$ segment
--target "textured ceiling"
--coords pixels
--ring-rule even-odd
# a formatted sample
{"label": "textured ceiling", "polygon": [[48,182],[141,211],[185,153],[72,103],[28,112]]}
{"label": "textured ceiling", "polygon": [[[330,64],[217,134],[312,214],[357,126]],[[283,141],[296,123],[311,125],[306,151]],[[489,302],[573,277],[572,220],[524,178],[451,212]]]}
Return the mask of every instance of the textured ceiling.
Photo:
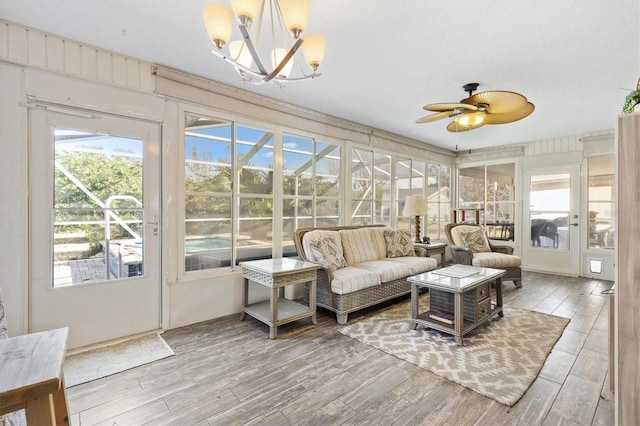
{"label": "textured ceiling", "polygon": [[[213,56],[202,20],[202,0],[0,0],[0,18],[155,63],[164,65],[291,103],[449,149],[465,150],[612,129],[628,91],[633,89],[640,74],[640,1],[631,0],[312,0],[307,32],[320,33],[326,37],[327,49],[320,78],[279,88],[271,85],[256,86],[243,84],[232,67]],[[480,90],[512,90],[523,94],[537,107],[532,115],[518,122],[504,125],[487,126],[465,133],[449,133],[444,129],[449,120],[417,125],[414,121],[425,114],[422,105],[438,102],[456,102],[467,96],[461,86],[469,82],[480,82]]]}

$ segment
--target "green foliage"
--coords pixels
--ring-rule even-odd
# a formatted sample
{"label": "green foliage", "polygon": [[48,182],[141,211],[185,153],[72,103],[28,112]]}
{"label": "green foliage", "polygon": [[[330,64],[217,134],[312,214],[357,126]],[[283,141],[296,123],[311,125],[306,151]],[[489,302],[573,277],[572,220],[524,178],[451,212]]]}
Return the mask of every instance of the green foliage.
{"label": "green foliage", "polygon": [[623,107],[623,113],[627,114],[632,113],[634,112],[634,108],[639,102],[640,104],[640,89],[633,91],[626,96],[625,101]]}
{"label": "green foliage", "polygon": [[[92,194],[104,205],[109,197],[116,195],[131,195],[142,202],[142,174],[143,170],[142,159],[123,156],[112,156],[83,152],[66,152],[56,152],[56,160]],[[100,205],[60,170],[56,168],[54,172],[55,186],[54,202],[56,209],[56,221],[60,222],[71,221],[92,221],[103,222],[104,218]],[[84,232],[89,242],[91,256],[100,250],[100,243],[105,238],[103,225],[85,224],[83,225],[70,225],[57,228],[55,232]],[[131,238],[128,232],[118,226],[113,226],[110,238],[114,239],[123,238]],[[131,211],[118,211],[118,216],[125,220],[130,219],[135,220],[140,218],[139,212]],[[111,205],[116,208],[136,208],[140,206],[131,201],[117,201]]]}

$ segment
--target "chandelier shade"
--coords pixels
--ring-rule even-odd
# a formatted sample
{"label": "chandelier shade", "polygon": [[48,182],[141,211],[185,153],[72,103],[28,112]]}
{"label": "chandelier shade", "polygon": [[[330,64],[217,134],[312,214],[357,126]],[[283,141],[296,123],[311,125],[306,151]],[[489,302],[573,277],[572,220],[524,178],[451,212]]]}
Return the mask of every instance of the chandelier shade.
{"label": "chandelier shade", "polygon": [[[215,46],[211,53],[232,64],[245,83],[257,84],[272,82],[280,86],[283,82],[311,79],[321,75],[317,71],[324,58],[325,38],[318,34],[302,35],[308,21],[310,0],[231,0],[231,9],[221,4],[209,4],[204,7],[203,14],[206,29],[210,39]],[[237,39],[230,41],[234,36],[234,20],[237,28],[235,35]],[[303,51],[298,53],[301,46]]]}
{"label": "chandelier shade", "polygon": [[248,22],[252,22],[258,14],[261,8],[261,0],[231,0],[230,2],[234,14],[240,19],[245,18]]}
{"label": "chandelier shade", "polygon": [[232,29],[232,23],[233,17],[231,11],[223,5],[215,4],[208,4],[203,11],[203,15],[205,24],[210,40],[220,49],[227,44],[230,38]]}

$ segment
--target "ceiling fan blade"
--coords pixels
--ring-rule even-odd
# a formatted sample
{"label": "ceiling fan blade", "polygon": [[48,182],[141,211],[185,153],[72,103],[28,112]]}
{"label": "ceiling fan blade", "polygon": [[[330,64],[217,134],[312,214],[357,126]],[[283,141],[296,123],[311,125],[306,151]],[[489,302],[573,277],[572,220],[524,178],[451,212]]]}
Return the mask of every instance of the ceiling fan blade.
{"label": "ceiling fan blade", "polygon": [[456,121],[454,120],[447,126],[447,130],[450,132],[463,132],[476,129],[483,126],[488,123],[484,121],[478,124],[470,126],[464,126],[460,124]]}
{"label": "ceiling fan blade", "polygon": [[434,104],[429,104],[424,106],[423,109],[430,111],[438,112],[451,111],[455,110],[457,108],[461,109],[474,110],[474,111],[478,109],[475,105],[464,103],[436,103]]}
{"label": "ceiling fan blade", "polygon": [[535,107],[531,102],[527,102],[524,106],[517,110],[503,113],[488,113],[485,119],[485,124],[504,124],[514,122],[526,117],[534,111]]}
{"label": "ceiling fan blade", "polygon": [[475,94],[463,100],[462,102],[474,105],[483,104],[487,104],[487,112],[493,114],[501,114],[519,110],[525,106],[528,102],[526,97],[518,93],[507,91],[489,91]]}
{"label": "ceiling fan blade", "polygon": [[452,115],[453,111],[448,110],[448,111],[439,112],[422,117],[415,121],[418,125],[419,124],[436,121],[441,119],[446,118]]}

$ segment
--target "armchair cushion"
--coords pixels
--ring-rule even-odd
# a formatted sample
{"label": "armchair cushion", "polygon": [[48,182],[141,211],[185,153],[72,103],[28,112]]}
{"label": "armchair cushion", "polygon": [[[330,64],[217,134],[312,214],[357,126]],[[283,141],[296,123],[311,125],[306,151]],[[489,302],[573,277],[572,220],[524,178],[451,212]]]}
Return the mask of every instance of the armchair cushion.
{"label": "armchair cushion", "polygon": [[467,247],[472,254],[484,252],[490,252],[492,251],[483,229],[482,228],[478,228],[474,230],[469,232],[460,232],[459,235],[462,241],[463,245]]}
{"label": "armchair cushion", "polygon": [[389,258],[411,256],[415,256],[415,253],[410,233],[405,231],[385,230],[384,235],[386,246],[386,256]]}
{"label": "armchair cushion", "polygon": [[503,269],[501,268],[517,267],[521,266],[521,258],[518,256],[511,255],[495,252],[482,252],[474,254],[472,261],[472,265],[474,266]]}

